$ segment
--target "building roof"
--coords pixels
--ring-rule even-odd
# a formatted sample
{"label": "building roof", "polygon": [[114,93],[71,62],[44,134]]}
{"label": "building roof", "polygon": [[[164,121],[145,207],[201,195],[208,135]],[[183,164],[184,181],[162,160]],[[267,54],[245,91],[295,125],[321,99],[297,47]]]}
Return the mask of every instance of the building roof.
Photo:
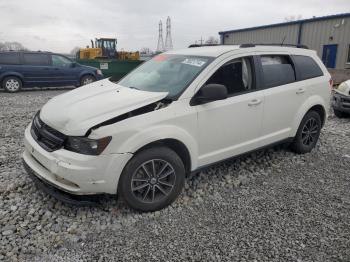
{"label": "building roof", "polygon": [[316,17],[307,19],[303,19],[294,21],[288,22],[279,23],[266,25],[239,29],[224,31],[219,32],[219,35],[222,35],[226,33],[231,33],[238,32],[249,31],[259,29],[263,29],[276,27],[283,26],[298,24],[304,23],[311,22],[326,20],[333,19],[350,17],[350,13],[344,13],[340,14],[326,16]]}

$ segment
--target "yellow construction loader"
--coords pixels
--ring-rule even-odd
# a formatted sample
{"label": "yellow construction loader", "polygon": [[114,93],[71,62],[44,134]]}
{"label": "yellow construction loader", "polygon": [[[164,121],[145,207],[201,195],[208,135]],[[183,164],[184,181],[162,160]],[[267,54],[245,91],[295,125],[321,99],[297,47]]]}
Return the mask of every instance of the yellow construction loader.
{"label": "yellow construction loader", "polygon": [[139,60],[140,57],[139,52],[135,52],[117,51],[117,38],[96,38],[95,41],[91,40],[91,47],[84,48],[79,50],[77,54],[77,59],[83,60],[98,59],[108,59],[131,60]]}

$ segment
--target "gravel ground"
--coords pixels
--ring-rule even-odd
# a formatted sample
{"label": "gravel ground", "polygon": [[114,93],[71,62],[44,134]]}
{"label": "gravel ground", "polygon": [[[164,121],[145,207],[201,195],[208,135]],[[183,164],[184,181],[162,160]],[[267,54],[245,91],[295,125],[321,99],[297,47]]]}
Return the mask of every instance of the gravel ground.
{"label": "gravel ground", "polygon": [[129,209],[122,203],[113,198],[106,198],[103,205],[98,207],[75,207],[67,206],[37,190],[22,168],[21,155],[23,148],[22,138],[24,130],[34,114],[46,101],[67,90],[48,90],[44,91],[28,91],[15,94],[0,93],[0,261],[177,261],[181,260],[198,261],[350,261],[350,119],[338,119],[331,115],[322,132],[317,148],[310,154],[297,155],[282,147],[259,152],[246,157],[215,166],[197,175],[188,178],[184,192],[174,204],[164,210],[153,213],[142,214]]}

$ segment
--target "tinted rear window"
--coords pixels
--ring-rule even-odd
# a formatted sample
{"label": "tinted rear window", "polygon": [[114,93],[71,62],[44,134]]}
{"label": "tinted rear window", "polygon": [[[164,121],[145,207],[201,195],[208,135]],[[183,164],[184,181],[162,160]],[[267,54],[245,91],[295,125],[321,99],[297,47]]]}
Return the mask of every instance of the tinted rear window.
{"label": "tinted rear window", "polygon": [[19,54],[17,53],[0,53],[0,64],[11,65],[19,64],[20,63],[19,58]]}
{"label": "tinted rear window", "polygon": [[23,56],[24,64],[31,65],[48,65],[49,63],[48,59],[48,55],[46,54],[39,54],[35,53],[31,54],[26,53],[28,54],[23,54]]}
{"label": "tinted rear window", "polygon": [[263,69],[264,84],[265,88],[267,88],[284,85],[290,83],[295,82],[296,78],[294,69],[289,57],[287,56],[271,55],[266,56],[261,56],[262,69]]}
{"label": "tinted rear window", "polygon": [[321,76],[323,76],[323,73],[321,69],[317,64],[312,57],[295,55],[293,58],[295,65],[297,68],[299,72],[299,80],[304,80]]}

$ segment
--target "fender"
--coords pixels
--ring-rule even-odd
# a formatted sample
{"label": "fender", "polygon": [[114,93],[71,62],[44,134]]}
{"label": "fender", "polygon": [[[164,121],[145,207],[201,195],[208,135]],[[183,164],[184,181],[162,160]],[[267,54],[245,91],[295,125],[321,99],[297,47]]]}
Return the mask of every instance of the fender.
{"label": "fender", "polygon": [[198,146],[195,139],[185,130],[177,126],[171,125],[158,125],[160,126],[149,127],[148,129],[138,132],[131,136],[118,147],[118,153],[124,152],[125,153],[134,153],[143,147],[154,142],[165,139],[172,139],[177,140],[185,145],[190,155],[191,163],[191,171],[196,169],[198,166]]}
{"label": "fender", "polygon": [[15,76],[21,79],[23,85],[24,83],[24,79],[23,75],[15,71],[7,71],[1,74],[0,75],[0,81],[2,81],[5,77],[10,76]]}
{"label": "fender", "polygon": [[326,114],[325,118],[327,118],[327,106],[324,100],[321,96],[317,95],[313,95],[307,99],[299,109],[293,122],[291,134],[291,137],[294,137],[296,134],[303,117],[305,116],[305,115],[313,106],[320,105],[322,106]]}

